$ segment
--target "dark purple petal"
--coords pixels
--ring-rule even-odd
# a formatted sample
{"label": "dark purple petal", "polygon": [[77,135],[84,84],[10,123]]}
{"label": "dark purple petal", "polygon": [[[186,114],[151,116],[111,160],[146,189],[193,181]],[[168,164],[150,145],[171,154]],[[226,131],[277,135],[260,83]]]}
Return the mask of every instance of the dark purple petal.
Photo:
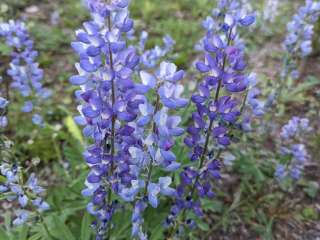
{"label": "dark purple petal", "polygon": [[97,47],[93,46],[89,46],[86,51],[87,55],[91,57],[95,57],[99,55],[100,53],[100,49]]}
{"label": "dark purple petal", "polygon": [[78,32],[76,36],[78,41],[88,44],[90,44],[89,36],[88,34],[84,32],[80,32],[79,34]]}
{"label": "dark purple petal", "polygon": [[117,114],[118,118],[123,121],[129,122],[133,121],[136,117],[136,115],[134,114],[132,114],[128,112],[120,112],[118,113]]}
{"label": "dark purple petal", "polygon": [[209,65],[208,67],[205,63],[201,62],[197,62],[196,64],[196,68],[199,69],[197,70],[203,73],[205,73],[209,71],[210,71]]}
{"label": "dark purple petal", "polygon": [[89,118],[94,118],[99,116],[99,111],[94,110],[91,106],[87,106],[83,108],[82,111],[82,112],[84,115],[85,116]]}
{"label": "dark purple petal", "polygon": [[218,143],[222,145],[226,146],[230,145],[230,141],[228,137],[224,136],[225,137],[219,137],[218,139]]}
{"label": "dark purple petal", "polygon": [[170,80],[174,82],[179,81],[184,77],[185,72],[183,70],[179,70],[181,71],[176,72]]}
{"label": "dark purple petal", "polygon": [[87,181],[90,183],[96,183],[100,182],[100,176],[96,175],[92,173],[93,174],[91,174],[87,177]]}
{"label": "dark purple petal", "polygon": [[255,16],[253,15],[249,15],[247,16],[246,16],[243,18],[239,20],[239,23],[243,26],[247,27],[251,25],[255,22]]}
{"label": "dark purple petal", "polygon": [[93,72],[97,71],[98,67],[90,62],[89,59],[82,59],[81,61],[80,59],[80,64],[81,68],[88,72]]}

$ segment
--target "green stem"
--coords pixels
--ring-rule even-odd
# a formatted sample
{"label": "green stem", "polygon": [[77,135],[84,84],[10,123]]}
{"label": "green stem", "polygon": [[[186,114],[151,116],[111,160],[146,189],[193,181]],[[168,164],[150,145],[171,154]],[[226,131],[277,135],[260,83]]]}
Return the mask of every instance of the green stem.
{"label": "green stem", "polygon": [[[144,191],[144,196],[148,195],[147,194],[147,192],[148,186],[151,180],[153,168],[153,159],[151,156],[150,162],[148,167],[149,171],[148,172],[147,180]],[[154,113],[153,114],[153,119],[155,115],[159,110],[160,106],[160,97],[158,93],[157,92],[157,97],[155,105]],[[152,127],[152,131],[154,135],[155,134],[157,129],[155,121],[153,121]],[[157,87],[156,91],[156,93],[158,89]]]}
{"label": "green stem", "polygon": [[247,90],[245,93],[243,103],[242,101],[242,105],[240,109],[240,115],[244,112],[246,105],[247,100],[249,91]]}
{"label": "green stem", "polygon": [[[114,114],[112,115],[111,132],[111,165],[109,171],[109,176],[112,176],[114,169],[114,158],[113,160],[115,153],[115,124],[116,118]],[[115,94],[115,87],[114,78],[112,78],[111,83],[111,91],[112,109],[115,104],[116,99]],[[113,67],[113,56],[110,44],[108,44],[109,62],[110,67],[112,72],[114,70]],[[110,184],[108,191],[107,198],[107,203],[108,207],[111,203],[112,197],[112,189]],[[108,30],[110,31],[112,30],[111,21],[111,16],[108,16]],[[108,225],[107,239],[109,239],[111,234],[110,232],[111,230],[111,226],[109,222]],[[106,138],[105,136],[105,140],[106,142]]]}

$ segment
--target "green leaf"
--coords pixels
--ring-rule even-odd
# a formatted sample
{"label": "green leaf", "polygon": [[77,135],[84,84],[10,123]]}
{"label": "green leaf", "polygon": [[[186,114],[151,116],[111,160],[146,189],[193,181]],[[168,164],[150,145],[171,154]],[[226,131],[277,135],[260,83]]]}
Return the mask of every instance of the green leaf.
{"label": "green leaf", "polygon": [[240,203],[242,194],[242,190],[240,187],[234,194],[234,199],[229,209],[229,211],[232,211],[238,207]]}
{"label": "green leaf", "polygon": [[78,126],[70,115],[64,119],[64,122],[68,130],[72,136],[76,139],[82,144],[84,144],[83,136],[82,135],[81,131]]}
{"label": "green leaf", "polygon": [[312,207],[305,207],[302,212],[302,215],[305,219],[310,220],[317,220],[318,218],[318,214],[316,210]]}
{"label": "green leaf", "polygon": [[203,208],[203,209],[213,211],[211,212],[222,213],[223,211],[223,202],[216,200],[203,199],[201,202],[203,203],[201,204]]}
{"label": "green leaf", "polygon": [[320,85],[320,80],[316,78],[312,77],[309,77],[306,81],[300,84],[296,87],[292,90],[294,91],[286,92],[288,93],[284,96],[284,100],[285,102],[290,101],[296,102],[297,101],[301,101],[301,98],[297,98],[298,95],[311,89],[318,85]]}
{"label": "green leaf", "polygon": [[23,226],[19,227],[19,234],[18,239],[21,240],[26,240],[27,238],[28,233],[29,229],[26,225],[21,225]]}
{"label": "green leaf", "polygon": [[5,183],[6,182],[6,178],[5,177],[1,175],[0,178],[0,183]]}
{"label": "green leaf", "polygon": [[209,225],[206,223],[201,221],[197,223],[198,227],[203,231],[209,231]]}
{"label": "green leaf", "polygon": [[42,233],[37,233],[33,235],[27,240],[38,240],[42,238]]}
{"label": "green leaf", "polygon": [[8,236],[4,229],[1,227],[0,228],[0,240],[7,240],[8,238]]}
{"label": "green leaf", "polygon": [[5,55],[9,56],[11,52],[12,51],[10,47],[9,47],[5,44],[4,43],[0,43],[0,51],[1,55]]}
{"label": "green leaf", "polygon": [[39,227],[41,235],[41,239],[44,239],[53,240],[51,236],[49,234],[51,233],[48,233],[48,231],[44,224],[45,223],[41,223]]}
{"label": "green leaf", "polygon": [[310,181],[304,189],[304,192],[311,198],[316,198],[317,194],[319,190],[319,184],[317,182],[311,181]]}
{"label": "green leaf", "polygon": [[62,239],[75,240],[75,238],[70,230],[67,226],[57,215],[53,214],[52,213],[52,218],[53,222],[57,229],[56,228],[55,235],[61,236],[60,237],[59,239]]}
{"label": "green leaf", "polygon": [[91,218],[89,214],[86,211],[85,213],[82,220],[81,227],[81,231],[80,240],[90,240],[91,233],[90,226],[91,222]]}

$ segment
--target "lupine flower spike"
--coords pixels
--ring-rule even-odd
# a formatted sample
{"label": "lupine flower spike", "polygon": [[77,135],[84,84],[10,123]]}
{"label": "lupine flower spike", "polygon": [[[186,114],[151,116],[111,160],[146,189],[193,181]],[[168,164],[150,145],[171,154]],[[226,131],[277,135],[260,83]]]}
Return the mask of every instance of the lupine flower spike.
{"label": "lupine flower spike", "polygon": [[281,145],[280,149],[283,156],[289,156],[289,161],[281,163],[276,166],[275,177],[280,181],[284,180],[287,177],[291,177],[295,182],[301,178],[305,164],[309,158],[305,144],[303,142],[303,138],[306,134],[312,130],[309,124],[309,120],[305,118],[293,117],[287,124],[282,127],[280,137],[281,135]]}
{"label": "lupine flower spike", "polygon": [[37,216],[43,212],[49,210],[49,204],[43,200],[43,196],[45,189],[38,185],[38,180],[33,172],[25,183],[23,180],[22,169],[18,165],[2,162],[0,166],[0,174],[4,177],[5,181],[0,184],[0,195],[4,197],[8,202],[17,201],[19,208],[15,210],[16,217],[13,221],[13,225],[20,225],[31,219],[33,217]]}
{"label": "lupine flower spike", "polygon": [[12,20],[7,23],[0,23],[0,37],[4,38],[7,45],[13,49],[11,54],[12,60],[10,64],[10,68],[7,72],[12,79],[11,87],[18,90],[25,99],[24,104],[22,108],[22,112],[33,112],[34,114],[32,118],[33,123],[39,125],[43,124],[42,116],[37,113],[35,107],[41,104],[41,100],[47,99],[51,95],[51,91],[43,87],[43,70],[39,68],[39,64],[35,61],[38,55],[38,52],[34,50],[34,44],[29,35],[27,28],[23,22],[15,21]]}
{"label": "lupine flower spike", "polygon": [[299,72],[297,64],[299,59],[302,59],[308,56],[312,51],[312,43],[314,31],[314,26],[319,18],[320,14],[320,2],[315,1],[311,0],[306,0],[305,5],[299,8],[298,12],[293,16],[292,21],[287,24],[287,30],[288,32],[284,44],[287,56],[286,56],[284,69],[282,73],[282,79],[288,75],[295,79],[299,77]]}
{"label": "lupine flower spike", "polygon": [[[203,213],[201,207],[200,198],[210,197],[211,199],[214,195],[214,180],[220,178],[220,162],[219,157],[222,149],[231,144],[232,140],[229,134],[239,118],[241,114],[240,106],[242,102],[238,97],[241,93],[245,92],[248,86],[249,77],[246,73],[246,65],[242,45],[239,44],[237,32],[237,27],[247,27],[254,23],[255,19],[254,15],[248,15],[234,11],[233,5],[226,1],[221,1],[219,6],[223,7],[223,11],[215,21],[212,27],[208,27],[208,32],[203,40],[204,60],[196,63],[196,68],[203,76],[203,80],[198,87],[198,92],[192,96],[192,100],[196,107],[196,111],[192,115],[193,124],[187,130],[189,135],[185,139],[185,143],[190,149],[190,159],[192,163],[190,167],[185,167],[180,176],[181,183],[178,187],[178,195],[166,222],[170,226],[172,223],[177,225],[171,229],[176,229],[179,224],[175,223],[175,220],[181,212],[183,222],[181,224],[186,227],[195,225],[193,219],[185,219],[187,211],[191,210],[198,216],[202,217]],[[228,6],[232,6],[229,11]],[[206,25],[212,25],[206,22]]]}
{"label": "lupine flower spike", "polygon": [[[86,189],[83,190],[83,195],[91,197],[91,201],[88,205],[88,211],[97,217],[97,239],[101,239],[106,235],[111,226],[111,219],[116,210],[117,205],[112,199],[112,194],[118,195],[125,202],[134,202],[135,207],[132,218],[132,235],[141,239],[147,238],[142,229],[142,213],[146,208],[148,203],[155,208],[159,205],[159,195],[168,196],[175,196],[175,190],[170,187],[171,177],[160,177],[157,182],[153,182],[152,169],[158,166],[169,172],[175,171],[179,166],[171,149],[174,144],[174,137],[182,134],[183,130],[177,126],[181,121],[180,117],[168,115],[170,109],[177,109],[186,106],[188,100],[180,98],[183,88],[178,82],[184,75],[184,71],[178,71],[174,63],[162,62],[158,71],[153,74],[143,71],[139,73],[141,83],[132,82],[133,74],[140,62],[135,50],[132,46],[127,47],[124,39],[125,33],[132,31],[133,23],[129,17],[128,6],[128,1],[115,0],[108,4],[101,1],[86,1],[92,16],[92,20],[83,24],[84,28],[76,32],[77,41],[71,44],[80,57],[80,61],[76,66],[79,74],[71,77],[69,82],[82,88],[75,93],[81,104],[78,109],[81,115],[75,118],[78,123],[84,126],[83,132],[85,136],[93,139],[94,144],[87,147],[84,156],[91,170],[86,181]],[[144,95],[156,89],[156,102],[154,107]],[[171,48],[172,40],[166,37],[166,48]]]}

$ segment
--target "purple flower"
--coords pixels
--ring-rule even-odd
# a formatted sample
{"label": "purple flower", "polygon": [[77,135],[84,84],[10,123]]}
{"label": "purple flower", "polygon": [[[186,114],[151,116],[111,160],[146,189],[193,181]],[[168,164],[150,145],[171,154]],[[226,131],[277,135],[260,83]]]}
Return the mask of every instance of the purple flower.
{"label": "purple flower", "polygon": [[140,72],[140,76],[143,83],[136,86],[138,92],[143,94],[149,91],[150,89],[157,87],[161,103],[165,106],[171,109],[183,108],[187,105],[188,101],[180,97],[184,89],[182,85],[177,83],[185,76],[183,70],[177,71],[177,67],[173,64],[168,62],[161,62],[160,67],[154,75],[148,73],[143,71]]}
{"label": "purple flower", "polygon": [[45,211],[50,209],[50,208],[49,204],[42,199],[38,197],[37,199],[36,197],[36,199],[32,201],[32,204],[36,207],[37,207],[40,212]]}
{"label": "purple flower", "polygon": [[150,204],[153,208],[157,208],[158,204],[158,198],[157,196],[160,192],[160,188],[159,184],[151,183],[149,183],[148,186],[148,200]]}
{"label": "purple flower", "polygon": [[[299,180],[303,172],[304,167],[309,157],[306,147],[303,143],[303,137],[306,133],[310,132],[312,128],[309,125],[309,120],[305,118],[292,117],[287,124],[282,127],[280,135],[281,137],[281,154],[289,157],[289,161],[287,164],[287,172],[290,172],[290,176],[291,176],[293,180]],[[277,167],[275,175],[277,177],[279,171]],[[281,181],[284,177],[281,178],[278,177]],[[279,165],[280,167],[283,165]]]}
{"label": "purple flower", "polygon": [[144,68],[150,69],[155,67],[161,59],[162,58],[170,52],[172,51],[174,44],[175,46],[175,41],[168,35],[164,36],[163,39],[164,47],[156,46],[154,48],[145,50],[145,45],[148,38],[148,33],[144,31],[140,34],[139,48],[141,55],[141,67]]}
{"label": "purple flower", "polygon": [[137,237],[142,240],[147,238],[146,234],[143,233],[142,229],[142,225],[144,221],[142,215],[147,206],[147,204],[143,201],[140,200],[139,202],[138,200],[134,207],[132,217],[132,231],[131,233],[132,237]]}
{"label": "purple flower", "polygon": [[31,112],[33,109],[33,103],[30,101],[26,101],[28,102],[25,102],[23,107],[22,108],[22,112],[26,112],[24,113]]}
{"label": "purple flower", "polygon": [[0,116],[0,128],[5,128],[8,124],[8,120],[6,116]]}
{"label": "purple flower", "polygon": [[[23,97],[28,98],[34,96],[37,100],[36,102],[38,106],[41,102],[41,101],[50,97],[51,93],[48,89],[44,88],[42,82],[44,73],[42,69],[39,68],[39,64],[35,61],[39,53],[33,49],[34,44],[29,35],[27,28],[23,22],[15,21],[17,22],[11,20],[7,23],[0,23],[0,37],[5,38],[7,45],[13,48],[13,52],[11,53],[12,59],[10,64],[10,68],[7,72],[12,79],[11,87],[18,90]],[[27,100],[22,108],[22,112],[32,112],[33,108],[33,103]],[[35,114],[34,117],[39,119],[38,114]],[[36,124],[40,121],[32,121]]]}
{"label": "purple flower", "polygon": [[16,225],[20,225],[24,223],[28,220],[29,216],[29,212],[25,210],[18,210],[17,213],[17,218],[13,220],[13,224]]}
{"label": "purple flower", "polygon": [[134,200],[136,196],[140,190],[140,189],[144,188],[145,185],[144,181],[140,180],[132,180],[131,183],[131,187],[129,188],[124,188],[121,190],[120,190],[119,194],[122,198],[124,200],[130,202],[134,201]]}
{"label": "purple flower", "polygon": [[32,118],[32,122],[37,125],[42,126],[43,126],[43,118],[38,114],[34,114]]}
{"label": "purple flower", "polygon": [[4,109],[8,104],[9,103],[5,98],[1,97],[0,98],[0,109]]}
{"label": "purple flower", "polygon": [[320,14],[320,3],[312,0],[306,0],[305,5],[300,7],[295,15],[293,16],[292,21],[287,24],[287,35],[284,41],[284,47],[287,52],[288,58],[284,67],[284,75],[288,74],[295,75],[294,79],[298,78],[299,74],[297,71],[297,59],[306,57],[311,54],[312,50],[312,41],[314,32],[313,29],[315,24],[319,18]]}
{"label": "purple flower", "polygon": [[208,15],[206,19],[202,21],[202,27],[208,31],[212,30],[215,25],[214,19],[210,16],[209,17]]}
{"label": "purple flower", "polygon": [[[190,157],[190,167],[186,167],[180,175],[180,184],[177,190],[177,196],[173,207],[178,209],[176,212],[191,210],[199,217],[203,215],[199,198],[211,198],[215,196],[214,189],[214,180],[220,179],[220,159],[215,159],[215,155],[220,158],[219,152],[231,144],[232,139],[229,135],[232,128],[236,128],[241,112],[240,102],[241,96],[248,88],[249,84],[249,75],[246,74],[246,65],[243,46],[238,40],[237,27],[247,27],[253,24],[255,20],[254,15],[245,15],[236,10],[240,7],[234,3],[237,1],[226,1],[219,1],[221,14],[216,14],[213,19],[209,16],[203,24],[207,31],[206,35],[202,41],[204,54],[203,59],[197,61],[195,66],[201,75],[203,80],[199,83],[197,92],[192,95],[191,99],[195,106],[195,110],[192,114],[191,124],[188,128],[188,135],[183,142],[190,148],[189,158]],[[169,224],[175,216],[168,216]]]}
{"label": "purple flower", "polygon": [[38,185],[38,180],[33,172],[29,177],[27,182],[26,184],[29,190],[30,189],[33,193],[38,194],[39,194],[45,191],[44,190],[41,186]]}
{"label": "purple flower", "polygon": [[285,140],[299,136],[310,131],[311,129],[309,125],[309,120],[305,118],[300,118],[295,116],[290,119],[288,123],[283,126],[281,130],[280,136]]}
{"label": "purple flower", "polygon": [[24,192],[21,192],[16,194],[19,194],[18,199],[18,201],[21,207],[23,208],[27,205],[28,201],[28,200],[27,196],[22,193]]}
{"label": "purple flower", "polygon": [[148,188],[148,200],[151,206],[155,208],[157,208],[157,207],[159,203],[158,199],[158,195],[161,194],[165,196],[171,196],[171,197],[175,196],[176,192],[176,190],[170,187],[169,187],[172,181],[170,177],[160,177],[159,179],[159,183],[149,183]]}
{"label": "purple flower", "polygon": [[[143,127],[152,121],[154,109],[146,101],[146,97],[141,95],[156,87],[154,77],[145,71],[140,73],[141,83],[137,84],[134,80],[134,74],[140,62],[136,49],[132,46],[127,47],[125,37],[128,32],[132,31],[133,21],[129,18],[128,1],[113,0],[109,3],[102,1],[94,1],[88,0],[87,5],[93,19],[83,24],[84,28],[76,31],[76,40],[72,43],[72,47],[79,56],[79,61],[76,65],[79,74],[70,78],[71,83],[80,87],[76,94],[79,104],[80,115],[76,117],[77,122],[84,127],[83,132],[86,137],[91,138],[93,144],[87,147],[83,155],[90,169],[85,183],[86,187],[81,193],[85,196],[89,196],[91,200],[87,208],[89,212],[97,217],[97,239],[102,239],[117,207],[109,197],[111,193],[119,196],[122,204],[136,201],[143,189],[147,188],[147,182],[140,175],[150,162],[150,156],[145,149],[152,146],[145,143],[151,140],[145,139]],[[140,229],[140,221],[133,223],[133,232],[136,233],[136,228]],[[142,237],[142,231],[138,231]]]}
{"label": "purple flower", "polygon": [[304,163],[306,161],[307,157],[307,152],[305,146],[306,145],[300,144],[293,144],[291,148],[291,152],[294,158],[297,162]]}
{"label": "purple flower", "polygon": [[166,196],[171,196],[171,197],[175,195],[176,194],[176,190],[168,186],[170,186],[172,182],[172,181],[171,177],[160,177],[159,180],[159,185],[161,194],[165,195]]}
{"label": "purple flower", "polygon": [[21,182],[22,169],[14,165],[10,165],[6,163],[2,163],[0,166],[0,172],[4,179],[4,183],[0,185],[0,192],[5,194],[5,200],[12,201],[17,201],[20,207],[17,211],[17,218],[13,222],[14,225],[18,225],[22,224],[29,219],[31,212],[25,210],[32,206],[36,207],[39,212],[45,211],[49,209],[49,204],[43,200],[40,196],[45,190],[40,186],[38,185],[38,181],[34,173],[30,174],[29,179],[25,182]]}
{"label": "purple flower", "polygon": [[286,177],[286,169],[284,165],[280,164],[278,164],[276,168],[275,174],[274,174],[277,179],[281,181],[282,180]]}

